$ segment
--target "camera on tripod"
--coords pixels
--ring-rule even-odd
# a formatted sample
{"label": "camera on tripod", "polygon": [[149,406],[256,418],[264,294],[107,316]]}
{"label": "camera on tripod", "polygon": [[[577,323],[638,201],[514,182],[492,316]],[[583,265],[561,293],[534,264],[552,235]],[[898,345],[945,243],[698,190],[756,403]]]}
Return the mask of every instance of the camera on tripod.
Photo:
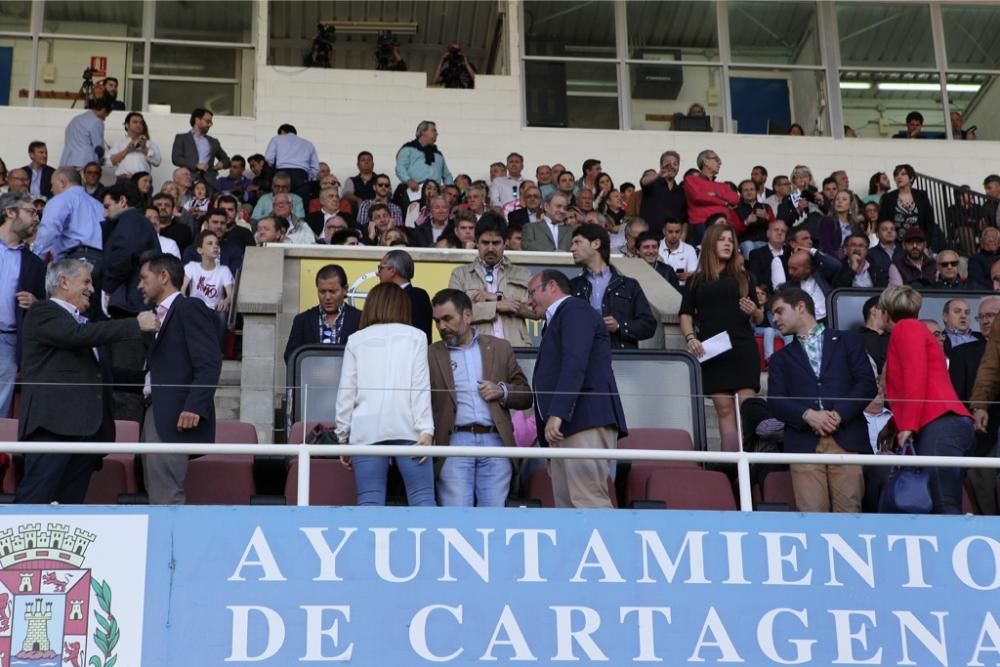
{"label": "camera on tripod", "polygon": [[306,66],[330,68],[332,67],[333,46],[336,38],[336,30],[334,26],[320,23],[317,27],[318,31],[316,37],[314,37],[310,51],[306,56]]}
{"label": "camera on tripod", "polygon": [[377,34],[377,42],[375,50],[376,70],[405,70],[405,64],[400,67],[403,62],[399,56],[398,51],[400,44],[394,37],[391,31],[379,31]]}

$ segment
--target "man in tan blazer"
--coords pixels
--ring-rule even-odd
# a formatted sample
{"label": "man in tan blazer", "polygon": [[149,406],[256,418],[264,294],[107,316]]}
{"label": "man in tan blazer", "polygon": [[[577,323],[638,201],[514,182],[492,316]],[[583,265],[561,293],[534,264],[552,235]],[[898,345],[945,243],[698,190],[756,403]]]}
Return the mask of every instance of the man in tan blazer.
{"label": "man in tan blazer", "polygon": [[477,332],[505,339],[514,347],[531,347],[525,318],[534,318],[534,313],[527,304],[528,294],[526,285],[531,276],[527,269],[515,266],[504,256],[505,242],[505,224],[499,214],[487,210],[476,224],[476,243],[479,257],[469,264],[454,268],[449,281],[449,288],[463,291],[472,300],[472,320]]}
{"label": "man in tan blazer", "polygon": [[[512,421],[509,410],[529,409],[533,403],[528,381],[507,341],[487,334],[481,334],[472,327],[473,305],[466,293],[453,289],[437,292],[432,301],[434,319],[442,340],[430,346],[428,351],[434,425],[434,443],[438,445],[473,446],[515,446]],[[512,468],[510,459],[494,457],[450,457],[445,459],[438,474],[436,487],[439,506],[504,506],[510,487]]]}

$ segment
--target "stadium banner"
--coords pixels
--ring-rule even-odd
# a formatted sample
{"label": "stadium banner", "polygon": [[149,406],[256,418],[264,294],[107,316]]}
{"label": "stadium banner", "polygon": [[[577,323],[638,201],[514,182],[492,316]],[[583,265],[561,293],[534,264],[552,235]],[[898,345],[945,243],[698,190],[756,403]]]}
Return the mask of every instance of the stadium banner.
{"label": "stadium banner", "polygon": [[782,513],[365,508],[219,507],[9,508],[0,515],[0,666],[91,666],[346,663],[357,665],[471,665],[515,662],[596,664],[897,665],[996,665],[1000,656],[997,591],[1000,586],[1000,522],[985,517],[847,516]]}

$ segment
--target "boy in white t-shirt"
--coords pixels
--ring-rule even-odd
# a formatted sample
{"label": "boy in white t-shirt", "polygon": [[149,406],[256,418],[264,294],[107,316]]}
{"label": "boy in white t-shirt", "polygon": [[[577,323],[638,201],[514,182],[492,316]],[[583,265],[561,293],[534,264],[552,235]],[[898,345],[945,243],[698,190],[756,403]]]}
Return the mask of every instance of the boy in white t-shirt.
{"label": "boy in white t-shirt", "polygon": [[228,317],[235,281],[230,269],[218,260],[221,251],[219,238],[213,231],[203,230],[195,237],[194,246],[202,261],[187,263],[184,268],[185,276],[181,292],[191,297],[200,299],[211,309],[216,311],[219,321],[220,345],[224,345]]}

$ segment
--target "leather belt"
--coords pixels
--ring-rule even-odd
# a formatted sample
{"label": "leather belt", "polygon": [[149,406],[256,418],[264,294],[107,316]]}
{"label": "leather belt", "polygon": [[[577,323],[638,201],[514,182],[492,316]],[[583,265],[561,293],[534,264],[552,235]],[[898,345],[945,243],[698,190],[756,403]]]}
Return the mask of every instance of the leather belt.
{"label": "leather belt", "polygon": [[469,424],[465,425],[459,425],[454,428],[454,432],[466,432],[476,434],[481,434],[498,433],[497,428],[493,425]]}

